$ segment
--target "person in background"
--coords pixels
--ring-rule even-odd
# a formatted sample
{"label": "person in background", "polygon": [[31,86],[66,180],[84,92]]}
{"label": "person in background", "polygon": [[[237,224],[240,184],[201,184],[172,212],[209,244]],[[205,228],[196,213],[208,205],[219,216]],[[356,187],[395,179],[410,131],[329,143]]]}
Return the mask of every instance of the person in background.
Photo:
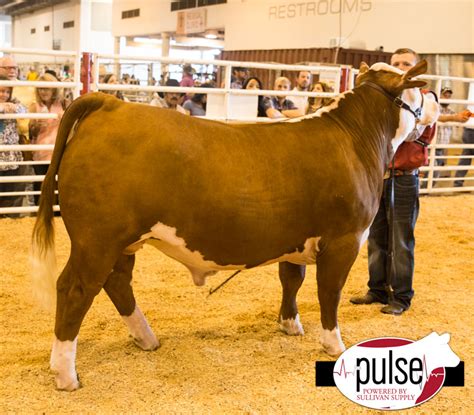
{"label": "person in background", "polygon": [[191,65],[187,64],[183,66],[183,73],[181,81],[179,83],[180,86],[185,87],[192,87],[194,86],[194,82],[193,77],[194,70]]}
{"label": "person in background", "polygon": [[128,73],[124,73],[126,74],[123,74],[120,84],[121,83],[126,85],[131,83],[130,80],[131,79],[129,74]]}
{"label": "person in background", "polygon": [[240,67],[233,67],[232,69],[231,84],[231,88],[234,89],[242,89],[243,85],[245,81],[249,76],[249,70],[248,68]]}
{"label": "person in background", "polygon": [[[10,56],[5,56],[0,58],[0,75],[6,76],[10,80],[18,80],[18,67],[15,60]],[[31,87],[15,87],[13,91],[13,96],[20,102],[24,105],[28,107],[35,99],[35,88]],[[27,122],[22,124],[20,121],[19,125],[21,134],[27,134],[28,124]]]}
{"label": "person in background", "polygon": [[[65,104],[58,88],[44,88],[38,87],[36,90],[36,101],[29,107],[29,112],[38,113],[58,114],[56,119],[36,119],[30,120],[29,129],[30,140],[32,144],[55,144],[56,136],[60,121],[65,109]],[[52,151],[48,150],[42,150],[33,152],[33,161],[51,161]],[[50,164],[39,164],[33,166],[36,175],[45,175]],[[53,75],[46,73],[39,77],[37,81],[54,82],[58,81]],[[41,182],[34,182],[34,190],[39,191],[41,188]],[[35,204],[39,203],[39,196],[35,194]]]}
{"label": "person in background", "polygon": [[[244,82],[243,87],[243,89],[258,90],[264,90],[263,85],[260,79],[256,77],[250,77]],[[266,117],[266,113],[264,108],[263,105],[263,96],[259,95],[258,98],[257,117]]]}
{"label": "person in background", "polygon": [[[0,86],[0,114],[25,113],[26,109],[19,101],[12,96],[13,88]],[[0,183],[0,207],[19,207],[23,205],[23,196],[3,196],[3,192],[20,192],[25,190],[25,183]],[[16,145],[20,144],[20,138],[17,126],[17,120],[13,119],[0,119],[0,145]],[[0,161],[3,162],[15,163],[23,161],[23,156],[21,151],[4,151],[0,153]],[[0,177],[11,176],[19,176],[23,174],[19,164],[10,164],[8,165],[0,165]],[[8,77],[4,75],[0,75],[0,81],[9,81]],[[18,217],[18,214],[8,214],[7,217]]]}
{"label": "person in background", "polygon": [[[462,142],[465,144],[474,144],[474,126],[472,123],[470,126],[466,126],[463,131],[462,138]],[[469,158],[460,159],[457,166],[469,166],[472,162],[474,155],[474,149],[470,148],[467,148],[462,150],[462,156],[472,156]],[[458,178],[454,183],[454,187],[462,187],[464,183],[464,180],[459,180],[467,175],[467,170],[457,170],[454,177]]]}
{"label": "person in background", "polygon": [[55,70],[51,69],[46,69],[45,72],[45,74],[49,74],[52,75],[55,79],[56,77],[56,81],[59,81],[59,77]]}
{"label": "person in background", "polygon": [[63,68],[63,73],[62,80],[67,80],[72,79],[71,69],[69,65],[64,65]]}
{"label": "person in background", "polygon": [[304,115],[304,112],[296,107],[292,101],[286,98],[286,93],[291,89],[291,83],[289,79],[285,77],[280,77],[275,80],[274,86],[274,90],[283,91],[284,95],[268,97],[263,97],[263,108],[267,117],[272,118],[281,118],[285,117],[290,118],[298,117]]}
{"label": "person in background", "polygon": [[32,65],[29,69],[29,71],[26,76],[26,80],[31,81],[36,81],[39,76],[38,72],[36,70]]}
{"label": "person in background", "polygon": [[[312,80],[312,76],[311,72],[307,71],[300,71],[296,80],[296,85],[293,89],[293,91],[303,92],[310,91],[311,84]],[[299,110],[306,114],[308,105],[308,97],[304,96],[288,96],[287,99],[291,100]]]}
{"label": "person in background", "polygon": [[[183,108],[188,111],[190,115],[195,116],[205,116],[206,112],[207,94],[201,93],[196,93],[188,100],[183,104]],[[212,87],[208,84],[204,84],[199,87],[204,88],[209,88]]]}
{"label": "person in background", "polygon": [[[440,115],[438,119],[439,122],[457,122],[464,123],[468,121],[470,117],[470,111],[466,109],[466,110],[457,113],[450,108],[448,103],[441,103]],[[436,144],[450,144],[453,128],[452,126],[438,125],[437,132],[437,137]],[[440,157],[447,155],[446,149],[438,148],[435,151],[436,156],[435,164],[438,166],[445,166],[446,160]],[[451,99],[452,95],[452,91],[448,86],[441,89],[441,99]],[[440,176],[440,171],[434,171],[434,179]],[[436,181],[432,184],[436,185]]]}
{"label": "person in background", "polygon": [[[162,108],[166,108],[175,110],[183,114],[188,115],[188,111],[183,108],[179,103],[182,98],[183,94],[179,92],[164,92],[164,98],[157,96],[150,102],[150,105]],[[178,87],[180,86],[178,81],[174,79],[167,79],[165,86],[174,87]]]}
{"label": "person in background", "polygon": [[[417,141],[404,142],[399,146],[392,161],[394,170],[389,167],[384,177],[382,197],[378,211],[370,228],[368,239],[368,260],[369,278],[368,285],[369,289],[366,294],[352,297],[350,301],[354,304],[367,304],[378,303],[387,304],[379,310],[384,314],[400,315],[409,309],[414,293],[413,287],[415,238],[414,232],[419,210],[419,189],[418,168],[426,164],[428,157],[426,147],[433,139],[435,132],[435,125],[425,127]],[[418,54],[411,49],[403,48],[395,51],[391,57],[390,65],[405,72],[417,64],[419,60]],[[391,195],[392,183],[394,191],[393,209],[391,205]],[[393,233],[393,245],[390,251],[389,236]],[[392,223],[389,219],[390,212],[394,215]],[[426,90],[426,94],[432,93]]]}
{"label": "person in background", "polygon": [[[5,76],[12,81],[18,80],[18,67],[13,57],[9,56],[0,57],[0,76]],[[19,102],[27,108],[35,101],[35,87],[23,86],[22,87],[13,87],[13,97]],[[28,119],[17,119],[17,127],[19,132],[21,144],[29,144],[29,123]],[[34,175],[33,167],[30,165],[20,165],[18,173],[19,176],[30,176]],[[18,184],[19,188],[21,187],[21,191],[33,191],[33,184],[29,182]],[[23,201],[25,205],[34,205],[34,200],[32,196],[25,196]]]}
{"label": "person in background", "polygon": [[[108,84],[119,84],[119,83],[115,74],[109,73],[107,73],[103,78],[103,83]],[[113,95],[119,99],[128,102],[128,99],[126,99],[121,91],[105,90],[102,92]]]}
{"label": "person in background", "polygon": [[[315,97],[308,97],[308,103],[307,114],[311,114],[316,112],[319,109],[329,104],[332,98]],[[312,86],[311,92],[331,92],[329,86],[325,82],[319,81]]]}

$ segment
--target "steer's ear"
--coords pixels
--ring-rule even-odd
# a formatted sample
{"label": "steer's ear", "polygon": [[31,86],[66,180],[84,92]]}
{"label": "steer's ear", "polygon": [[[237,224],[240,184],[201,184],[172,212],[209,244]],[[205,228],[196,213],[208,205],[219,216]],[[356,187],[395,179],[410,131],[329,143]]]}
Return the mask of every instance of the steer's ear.
{"label": "steer's ear", "polygon": [[414,77],[426,73],[427,69],[427,61],[423,59],[422,61],[421,61],[411,68],[405,73],[403,75],[401,80],[404,88],[411,88],[427,86],[425,81],[417,80],[410,80]]}
{"label": "steer's ear", "polygon": [[414,66],[407,71],[402,77],[402,79],[410,79],[416,76],[426,73],[428,65],[426,60],[424,59],[423,59]]}
{"label": "steer's ear", "polygon": [[369,66],[363,61],[362,61],[359,68],[359,75],[361,75],[368,71],[369,70]]}
{"label": "steer's ear", "polygon": [[427,61],[423,59],[423,60],[418,63],[407,71],[407,72],[403,74],[402,79],[403,81],[407,80],[411,80],[412,78],[422,74],[426,73],[427,69]]}

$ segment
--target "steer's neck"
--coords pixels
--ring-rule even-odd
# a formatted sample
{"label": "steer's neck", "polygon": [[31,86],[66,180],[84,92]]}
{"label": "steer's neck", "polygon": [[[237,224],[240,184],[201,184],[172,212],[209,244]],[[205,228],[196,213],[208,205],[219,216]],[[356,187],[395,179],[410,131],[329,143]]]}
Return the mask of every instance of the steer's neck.
{"label": "steer's neck", "polygon": [[399,109],[386,97],[372,88],[363,86],[353,90],[353,92],[346,94],[345,98],[341,99],[337,108],[327,113],[345,132],[353,144],[354,148],[360,159],[383,172],[387,166],[393,154],[391,140],[395,135],[399,122]]}

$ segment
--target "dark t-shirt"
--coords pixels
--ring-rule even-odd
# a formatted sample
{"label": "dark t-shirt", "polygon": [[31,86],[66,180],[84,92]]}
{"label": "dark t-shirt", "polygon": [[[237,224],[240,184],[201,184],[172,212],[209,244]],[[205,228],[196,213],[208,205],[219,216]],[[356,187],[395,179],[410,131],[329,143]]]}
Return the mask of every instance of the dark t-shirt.
{"label": "dark t-shirt", "polygon": [[287,99],[286,98],[280,106],[280,104],[277,97],[264,97],[262,101],[262,107],[265,112],[270,108],[274,108],[276,110],[280,111],[297,109],[295,105],[291,100]]}

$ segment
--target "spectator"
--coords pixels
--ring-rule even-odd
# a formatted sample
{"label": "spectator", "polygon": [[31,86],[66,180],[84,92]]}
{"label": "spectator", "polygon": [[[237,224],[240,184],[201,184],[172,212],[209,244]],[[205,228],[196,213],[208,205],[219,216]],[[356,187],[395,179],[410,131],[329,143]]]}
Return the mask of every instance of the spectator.
{"label": "spectator", "polygon": [[[39,119],[31,120],[29,125],[30,139],[31,143],[36,144],[55,144],[58,127],[65,108],[65,104],[61,96],[59,88],[42,88],[38,87],[36,90],[36,101],[29,107],[29,112],[42,113],[57,114],[57,119]],[[38,161],[51,161],[52,151],[48,150],[42,150],[33,152],[33,160]],[[48,169],[49,164],[39,164],[34,166],[35,175],[45,175]],[[46,73],[39,77],[37,81],[54,82],[58,80],[52,75]],[[38,191],[41,187],[41,182],[34,182],[34,190]],[[38,204],[39,196],[35,195],[35,204]]]}
{"label": "spectator", "polygon": [[[155,106],[162,108],[167,108],[175,110],[179,112],[187,115],[188,113],[179,103],[181,99],[184,94],[177,92],[164,92],[164,98],[160,98],[159,96],[155,97],[150,103],[150,105]],[[178,87],[180,86],[178,81],[174,79],[168,79],[166,82],[166,86],[174,87]]]}
{"label": "spectator", "polygon": [[[333,98],[313,97],[309,97],[308,102],[307,114],[315,113],[319,109],[327,105]],[[329,86],[325,82],[319,81],[312,86],[311,92],[331,92]]]}
{"label": "spectator", "polygon": [[[263,107],[265,111],[266,116],[270,118],[280,118],[284,117],[291,118],[298,117],[304,115],[302,111],[296,107],[292,101],[287,99],[286,94],[281,96],[265,97],[263,100]],[[274,86],[274,90],[286,92],[290,90],[291,84],[290,80],[285,77],[280,77],[275,80]]]}
{"label": "spectator", "polygon": [[72,79],[71,69],[69,65],[64,65],[63,68],[63,73],[62,80],[67,80]]}
{"label": "spectator", "polygon": [[[0,75],[6,76],[10,80],[18,80],[18,67],[15,61],[11,56],[5,56],[0,59]],[[16,87],[13,91],[13,96],[21,103],[26,106],[30,105],[35,99],[35,89],[32,87]],[[27,133],[27,129],[28,127],[27,122],[22,124],[20,121],[19,125],[20,129],[20,133],[25,134]]]}
{"label": "spectator", "polygon": [[[18,207],[23,205],[23,196],[3,196],[3,192],[19,192],[25,190],[25,183],[0,183],[0,207]],[[13,88],[0,86],[0,114],[11,113],[25,113],[26,109],[18,100],[12,97]],[[16,145],[20,144],[20,138],[17,126],[17,121],[14,119],[0,119],[0,145]],[[12,164],[8,165],[0,165],[0,177],[11,176],[18,176],[23,175],[23,171],[18,164]],[[19,151],[6,151],[0,153],[0,162],[23,162],[23,154]],[[0,81],[6,81],[10,79],[4,75],[0,75]],[[4,216],[13,217],[18,217],[18,214],[10,214]]]}
{"label": "spectator", "polygon": [[[293,91],[303,92],[305,91],[309,91],[311,86],[312,76],[311,72],[307,71],[300,71],[296,80],[296,85],[293,89]],[[308,97],[304,96],[290,96],[286,97],[293,102],[298,109],[304,113],[307,113],[308,105]]]}
{"label": "spectator", "polygon": [[[441,103],[440,115],[437,121],[444,122],[459,122],[463,123],[468,121],[470,116],[470,110],[465,110],[458,113],[449,108],[449,103]],[[453,126],[448,126],[438,125],[437,132],[437,137],[436,144],[449,144],[452,134]],[[441,157],[446,155],[446,149],[438,148],[435,151],[436,157],[435,164],[438,166],[443,166],[446,164],[446,160]],[[450,99],[452,96],[452,90],[448,87],[444,87],[441,91],[441,99]],[[434,171],[434,179],[440,176],[440,171]]]}
{"label": "spectator", "polygon": [[55,70],[50,69],[46,69],[45,72],[45,74],[49,74],[53,76],[55,79],[56,77],[55,81],[59,81],[59,78]]}
{"label": "spectator", "polygon": [[243,85],[245,81],[249,76],[249,70],[248,68],[240,67],[233,67],[232,69],[231,84],[231,88],[234,89],[242,89]]}
{"label": "spectator", "polygon": [[[103,83],[108,84],[119,84],[119,83],[115,74],[109,73],[108,73],[104,76],[103,81]],[[113,95],[117,98],[124,101],[128,102],[128,99],[126,99],[121,91],[107,90],[105,90],[102,92]]]}
{"label": "spectator", "polygon": [[185,87],[192,87],[194,86],[194,82],[193,78],[194,70],[191,65],[187,64],[183,66],[183,74],[182,79],[179,84],[180,86]]}
{"label": "spectator", "polygon": [[[254,89],[260,90],[264,90],[263,85],[260,79],[256,77],[250,77],[245,81],[243,85],[243,89],[249,89],[256,90]],[[259,95],[258,98],[258,107],[257,116],[260,117],[266,117],[266,113],[264,108],[263,105],[263,96]]]}
{"label": "spectator", "polygon": [[[414,293],[413,287],[415,238],[414,231],[419,211],[419,189],[418,168],[427,163],[427,154],[426,147],[431,141],[435,134],[434,126],[424,128],[422,134],[416,141],[404,142],[399,146],[392,162],[394,169],[389,169],[385,175],[379,209],[370,228],[368,239],[368,264],[369,272],[368,291],[365,295],[355,296],[349,300],[354,304],[367,304],[378,303],[387,304],[379,310],[384,314],[400,315],[409,309]],[[396,50],[391,57],[391,65],[403,71],[407,71],[419,61],[418,54],[413,50],[405,48]],[[393,202],[391,202],[392,184],[394,193]],[[390,214],[394,214],[392,223],[388,218]],[[393,238],[389,241],[389,236],[393,231]]]}
{"label": "spectator", "polygon": [[[0,58],[0,76],[5,76],[12,81],[18,80],[18,67],[14,59],[10,56],[5,56]],[[15,87],[13,90],[13,97],[19,102],[27,108],[35,101],[35,87],[26,87]],[[27,119],[17,119],[17,125],[22,143],[27,144],[29,143],[29,125]],[[18,175],[23,176],[30,176],[35,174],[31,165],[20,165]],[[20,185],[22,191],[32,191],[33,187],[32,183],[21,183]],[[33,205],[34,201],[32,197],[26,197],[26,204]]]}
{"label": "spectator", "polygon": [[26,80],[31,81],[36,81],[39,76],[38,72],[36,70],[32,65],[29,69],[29,71],[26,76]]}
{"label": "spectator", "polygon": [[[472,125],[468,127],[465,127],[463,132],[462,139],[463,144],[470,144],[470,145],[474,144],[474,126]],[[463,149],[461,156],[470,156],[471,158],[460,159],[457,166],[469,166],[472,162],[472,158],[474,155],[474,149],[470,148],[468,149]],[[455,172],[455,177],[459,179],[454,182],[454,187],[462,187],[464,180],[458,180],[466,176],[468,170],[459,170]]]}
{"label": "spectator", "polygon": [[131,79],[129,74],[128,73],[124,73],[126,74],[123,74],[121,82],[123,84],[129,84],[131,83],[130,80]]}
{"label": "spectator", "polygon": [[[196,93],[188,100],[183,104],[183,108],[189,112],[193,116],[205,116],[206,114],[207,94],[200,93]],[[207,84],[203,84],[200,88],[210,88],[211,86]]]}

